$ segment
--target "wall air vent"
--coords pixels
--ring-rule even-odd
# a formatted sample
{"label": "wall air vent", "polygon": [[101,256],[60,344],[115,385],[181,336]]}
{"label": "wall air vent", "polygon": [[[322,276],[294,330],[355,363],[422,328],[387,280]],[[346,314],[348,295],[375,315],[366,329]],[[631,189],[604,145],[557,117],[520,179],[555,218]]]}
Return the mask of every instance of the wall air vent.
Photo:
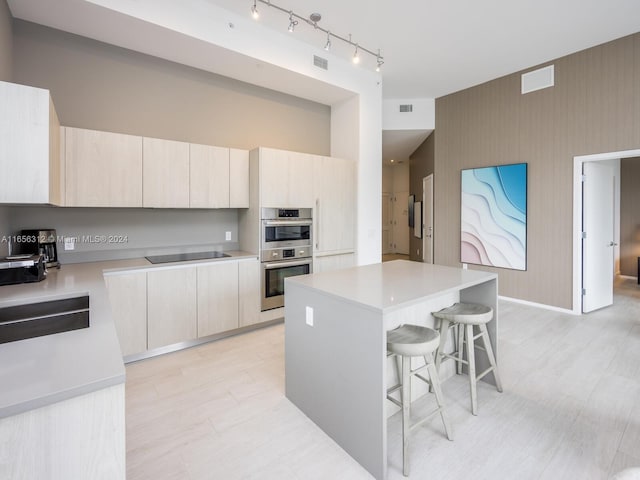
{"label": "wall air vent", "polygon": [[315,66],[321,68],[325,70],[328,70],[328,60],[323,58],[316,55],[314,55],[313,58],[313,62]]}
{"label": "wall air vent", "polygon": [[413,106],[414,105],[410,104],[401,105],[403,104],[399,105],[399,112],[404,113],[409,113],[413,111]]}
{"label": "wall air vent", "polygon": [[524,94],[554,86],[554,65],[550,65],[521,75],[521,93]]}

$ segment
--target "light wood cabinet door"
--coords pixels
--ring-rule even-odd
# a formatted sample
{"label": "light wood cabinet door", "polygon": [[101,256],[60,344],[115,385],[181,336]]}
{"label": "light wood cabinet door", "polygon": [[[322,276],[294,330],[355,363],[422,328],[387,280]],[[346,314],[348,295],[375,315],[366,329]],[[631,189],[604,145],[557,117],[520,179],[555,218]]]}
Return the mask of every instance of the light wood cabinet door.
{"label": "light wood cabinet door", "polygon": [[155,208],[188,208],[190,183],[189,174],[189,143],[143,137],[143,206]]}
{"label": "light wood cabinet door", "polygon": [[315,201],[314,210],[314,240],[316,252],[325,252],[347,250],[353,250],[355,246],[356,198],[356,167],[354,161],[330,157],[314,156],[313,171]]}
{"label": "light wood cabinet door", "polygon": [[261,207],[312,208],[314,203],[313,190],[313,169],[312,156],[304,153],[294,152],[264,148],[260,148],[260,175]]}
{"label": "light wood cabinet door", "polygon": [[190,144],[190,188],[189,192],[190,196],[189,203],[191,208],[229,208],[229,149],[227,148],[204,145]]}
{"label": "light wood cabinet door", "polygon": [[111,307],[111,311],[123,356],[141,353],[147,350],[147,275],[144,271],[139,273],[108,275],[105,278]]}
{"label": "light wood cabinet door", "polygon": [[314,273],[317,273],[348,268],[355,266],[355,253],[348,253],[346,254],[328,255],[326,256],[314,257],[313,269]]}
{"label": "light wood cabinet door", "polygon": [[196,266],[187,268],[175,268],[147,273],[147,300],[148,322],[148,348],[151,349],[197,338],[196,297]]}
{"label": "light wood cabinet door", "polygon": [[142,137],[122,134],[66,127],[65,134],[66,206],[89,207],[142,207]]}
{"label": "light wood cabinet door", "polygon": [[261,322],[260,313],[261,307],[260,303],[261,297],[261,285],[260,281],[261,267],[259,260],[253,260],[239,261],[239,326],[242,327],[255,324]]}
{"label": "light wood cabinet door", "polygon": [[203,337],[238,328],[238,261],[228,261],[197,267],[197,337]]}
{"label": "light wood cabinet door", "polygon": [[63,200],[60,196],[60,125],[48,90],[0,81],[0,173],[0,203],[45,204],[49,203],[58,204]]}
{"label": "light wood cabinet door", "polygon": [[229,208],[249,208],[249,151],[236,149],[230,148],[229,153]]}

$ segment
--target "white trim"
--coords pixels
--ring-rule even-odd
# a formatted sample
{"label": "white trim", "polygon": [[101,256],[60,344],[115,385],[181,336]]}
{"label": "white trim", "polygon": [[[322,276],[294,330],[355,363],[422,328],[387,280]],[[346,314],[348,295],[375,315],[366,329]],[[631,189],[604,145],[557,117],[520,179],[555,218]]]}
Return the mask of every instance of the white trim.
{"label": "white trim", "polygon": [[582,297],[581,293],[582,289],[582,212],[583,208],[582,201],[582,190],[581,186],[582,166],[584,162],[591,161],[613,160],[640,156],[640,149],[578,156],[574,156],[573,181],[573,233],[572,237],[573,263],[573,299],[572,304],[573,308],[572,313],[577,315],[582,313]]}
{"label": "white trim", "polygon": [[499,295],[498,298],[500,300],[511,302],[539,308],[558,312],[567,314],[576,315],[581,315],[580,311],[577,314],[574,310],[566,309],[549,305],[543,304],[538,303],[514,298],[502,296]]}

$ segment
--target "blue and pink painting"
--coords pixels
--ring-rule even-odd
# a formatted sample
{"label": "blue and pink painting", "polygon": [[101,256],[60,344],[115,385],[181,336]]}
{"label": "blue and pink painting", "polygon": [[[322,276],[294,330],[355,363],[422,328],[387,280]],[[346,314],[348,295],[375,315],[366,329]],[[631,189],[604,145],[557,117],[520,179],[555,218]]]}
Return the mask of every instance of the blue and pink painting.
{"label": "blue and pink painting", "polygon": [[521,270],[526,270],[527,210],[527,163],[505,165],[461,170],[461,262],[466,263]]}

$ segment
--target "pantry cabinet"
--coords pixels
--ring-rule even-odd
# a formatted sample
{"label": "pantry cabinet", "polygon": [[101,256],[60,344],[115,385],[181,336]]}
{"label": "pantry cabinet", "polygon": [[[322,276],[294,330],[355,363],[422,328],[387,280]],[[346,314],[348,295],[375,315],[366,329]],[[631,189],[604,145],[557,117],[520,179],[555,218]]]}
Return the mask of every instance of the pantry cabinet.
{"label": "pantry cabinet", "polygon": [[354,161],[338,158],[319,156],[314,156],[313,163],[313,190],[315,199],[314,212],[314,252],[341,252],[355,249],[356,199],[356,166]]}
{"label": "pantry cabinet", "polygon": [[261,207],[298,208],[312,208],[314,204],[313,185],[313,155],[296,152],[266,148],[259,148],[260,201]]}
{"label": "pantry cabinet", "polygon": [[143,146],[142,137],[108,132],[64,127],[65,151],[66,186],[65,205],[75,207],[143,207],[142,183],[143,163]]}
{"label": "pantry cabinet", "polygon": [[155,208],[189,208],[190,188],[189,143],[143,137],[143,206]]}
{"label": "pantry cabinet", "polygon": [[0,203],[39,204],[49,204],[60,205],[63,201],[63,193],[64,179],[61,175],[60,150],[60,124],[48,90],[0,81],[0,173]]}

